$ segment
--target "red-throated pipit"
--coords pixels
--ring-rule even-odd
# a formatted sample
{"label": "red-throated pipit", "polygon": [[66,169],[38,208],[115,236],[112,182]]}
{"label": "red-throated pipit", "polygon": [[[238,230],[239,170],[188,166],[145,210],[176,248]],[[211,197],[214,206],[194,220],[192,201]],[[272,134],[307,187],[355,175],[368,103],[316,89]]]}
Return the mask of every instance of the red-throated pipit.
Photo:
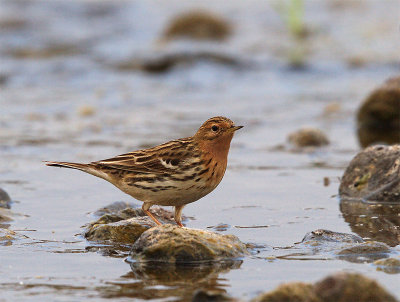
{"label": "red-throated pipit", "polygon": [[174,217],[177,224],[182,227],[181,218],[182,209],[187,204],[198,200],[214,190],[223,178],[227,164],[227,158],[231,141],[236,130],[243,126],[235,126],[230,119],[223,117],[214,117],[207,120],[198,130],[194,136],[171,141],[149,149],[141,150],[86,164],[63,162],[47,162],[45,165],[77,169],[107,180],[124,192],[143,202],[142,210],[159,225],[162,224],[153,216],[149,210],[152,205],[175,206],[175,213]]}

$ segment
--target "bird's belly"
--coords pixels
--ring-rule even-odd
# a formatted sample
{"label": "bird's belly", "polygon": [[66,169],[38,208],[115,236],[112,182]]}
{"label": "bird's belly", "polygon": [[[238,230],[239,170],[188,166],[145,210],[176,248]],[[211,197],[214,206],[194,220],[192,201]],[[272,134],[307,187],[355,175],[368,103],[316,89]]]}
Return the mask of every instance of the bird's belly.
{"label": "bird's belly", "polygon": [[216,185],[211,184],[201,180],[196,182],[195,180],[182,182],[182,181],[170,181],[147,183],[137,182],[133,184],[127,184],[125,183],[118,185],[121,190],[135,198],[135,199],[153,204],[165,206],[175,206],[184,205],[195,201],[205,196],[215,189]]}

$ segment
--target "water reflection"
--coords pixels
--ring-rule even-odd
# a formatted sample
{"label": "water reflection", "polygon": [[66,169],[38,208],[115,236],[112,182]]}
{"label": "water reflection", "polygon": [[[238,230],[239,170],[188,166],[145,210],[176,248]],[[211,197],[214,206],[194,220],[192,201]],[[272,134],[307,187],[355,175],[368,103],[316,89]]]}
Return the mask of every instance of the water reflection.
{"label": "water reflection", "polygon": [[224,261],[217,264],[201,265],[175,265],[134,263],[130,263],[132,271],[123,276],[117,281],[111,282],[114,286],[102,290],[102,296],[106,298],[129,297],[144,299],[158,299],[170,297],[175,297],[174,301],[187,301],[192,299],[194,293],[199,290],[210,291],[223,294],[226,293],[226,289],[227,285],[224,278],[220,278],[218,275],[227,273],[232,269],[239,269],[243,261],[239,260],[237,261]]}
{"label": "water reflection", "polygon": [[383,242],[393,247],[400,243],[400,204],[373,204],[360,201],[350,200],[342,200],[340,204],[340,211],[342,212],[344,219],[350,226],[353,231],[365,239],[367,238],[373,240]]}

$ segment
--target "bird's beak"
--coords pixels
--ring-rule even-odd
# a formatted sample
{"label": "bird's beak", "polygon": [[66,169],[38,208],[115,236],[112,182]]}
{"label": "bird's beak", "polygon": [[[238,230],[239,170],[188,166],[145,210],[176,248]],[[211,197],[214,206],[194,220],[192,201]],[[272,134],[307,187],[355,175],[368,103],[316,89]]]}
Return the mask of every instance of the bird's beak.
{"label": "bird's beak", "polygon": [[234,126],[230,128],[232,132],[234,132],[244,127],[242,126]]}

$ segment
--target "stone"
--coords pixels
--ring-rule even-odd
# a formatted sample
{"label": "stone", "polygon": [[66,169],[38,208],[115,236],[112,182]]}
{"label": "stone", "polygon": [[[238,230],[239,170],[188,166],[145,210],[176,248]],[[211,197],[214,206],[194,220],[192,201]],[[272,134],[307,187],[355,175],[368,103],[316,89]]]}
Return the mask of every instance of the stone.
{"label": "stone", "polygon": [[341,179],[339,190],[339,194],[342,199],[350,198],[364,201],[365,202],[383,202],[400,203],[400,145],[387,146],[379,145],[369,147],[359,152],[352,160],[346,169]]}
{"label": "stone", "polygon": [[319,298],[315,294],[313,291],[313,285],[300,282],[294,282],[290,283],[281,285],[276,289],[270,292],[262,294],[251,301],[252,302],[310,302],[320,302]]}
{"label": "stone", "polygon": [[370,145],[380,143],[393,144],[400,143],[400,76],[389,79],[382,85],[370,93],[358,110],[357,117],[357,131],[359,142],[362,147],[366,147]]}
{"label": "stone", "polygon": [[380,259],[376,261],[373,264],[378,268],[375,268],[379,271],[382,271],[389,274],[399,274],[400,272],[400,258],[388,258],[384,259]]}
{"label": "stone", "polygon": [[320,229],[313,231],[306,234],[301,242],[297,245],[296,249],[302,248],[303,250],[302,254],[307,255],[318,255],[318,257],[324,256],[331,259],[332,257],[347,261],[356,263],[371,262],[382,258],[386,258],[391,251],[390,247],[384,243],[372,241],[366,241],[358,235],[343,233]]}
{"label": "stone", "polygon": [[[142,233],[152,227],[156,226],[156,223],[148,217],[136,217],[127,219],[114,222],[95,224],[85,233],[85,239],[92,241],[97,241],[110,242],[132,244],[139,238]],[[102,218],[104,219],[104,215]]]}
{"label": "stone", "polygon": [[360,243],[365,241],[359,236],[351,234],[335,232],[329,230],[319,229],[317,230],[313,231],[306,234],[303,239],[302,242],[313,241],[317,241],[322,242],[324,241],[335,242],[356,243]]}
{"label": "stone", "polygon": [[329,140],[325,134],[320,130],[315,128],[306,127],[298,130],[289,134],[288,139],[289,142],[295,146],[300,148],[305,147],[319,147],[324,146],[329,144]]}
{"label": "stone", "polygon": [[135,261],[152,261],[179,264],[225,260],[238,258],[248,254],[246,247],[235,235],[222,235],[208,231],[193,229],[183,228],[173,225],[162,225],[145,231],[133,245],[130,255],[131,259]]}
{"label": "stone", "polygon": [[[84,234],[85,238],[90,241],[104,242],[118,244],[133,244],[140,236],[143,232],[157,225],[155,222],[143,212],[141,208],[134,204],[122,202],[117,202],[97,210],[94,214],[101,217],[87,225]],[[173,213],[165,210],[157,206],[153,206],[151,211],[161,223],[175,223],[173,219]],[[182,220],[186,220],[185,216]]]}
{"label": "stone", "polygon": [[339,258],[350,262],[357,263],[371,262],[382,258],[386,258],[391,251],[389,247],[385,244],[380,242],[362,242],[364,243],[354,245],[349,247],[345,247],[336,253],[339,257]]}
{"label": "stone", "polygon": [[163,38],[167,40],[182,38],[197,40],[209,40],[220,41],[225,39],[231,35],[232,29],[229,23],[222,17],[210,12],[202,10],[194,10],[178,15],[171,20],[167,26],[163,34]]}
{"label": "stone", "polygon": [[7,192],[0,188],[0,208],[7,208],[7,209],[11,208],[11,205],[12,201],[10,197]]}
{"label": "stone", "polygon": [[329,276],[318,282],[313,285],[308,283],[296,282],[281,285],[275,290],[260,295],[252,300],[252,302],[351,302],[355,301],[360,302],[397,302],[396,298],[388,292],[380,285],[375,281],[360,274],[354,273],[339,273]]}
{"label": "stone", "polygon": [[396,298],[389,293],[380,285],[376,281],[356,273],[338,273],[327,277],[315,284],[313,290],[320,299],[320,301],[329,302],[348,302],[352,301],[363,302],[397,302]]}

